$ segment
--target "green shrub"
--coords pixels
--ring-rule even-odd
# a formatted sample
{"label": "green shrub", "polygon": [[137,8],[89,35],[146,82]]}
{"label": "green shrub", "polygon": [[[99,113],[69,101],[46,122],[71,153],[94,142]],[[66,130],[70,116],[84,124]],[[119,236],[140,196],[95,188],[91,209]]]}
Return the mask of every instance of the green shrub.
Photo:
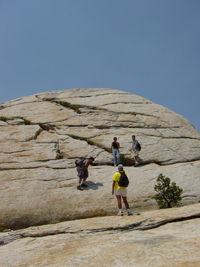
{"label": "green shrub", "polygon": [[61,159],[63,159],[64,155],[62,154],[63,153],[57,152],[56,156],[56,160]]}
{"label": "green shrub", "polygon": [[78,105],[72,105],[69,103],[65,101],[58,101],[57,103],[65,107],[71,108],[72,109],[78,113],[80,114],[81,112],[79,108],[81,107]]}
{"label": "green shrub", "polygon": [[90,145],[94,145],[94,142],[89,139],[86,139],[86,142]]}
{"label": "green shrub", "polygon": [[0,117],[0,121],[2,121],[6,122],[7,118],[2,116]]}
{"label": "green shrub", "polygon": [[75,111],[79,114],[81,114],[80,106],[76,105],[72,106],[72,109],[73,107]]}
{"label": "green shrub", "polygon": [[31,123],[29,120],[25,119],[23,119],[25,124],[26,125],[30,125]]}
{"label": "green shrub", "polygon": [[58,101],[59,104],[65,107],[70,107],[70,104],[68,102],[64,101]]}
{"label": "green shrub", "polygon": [[160,209],[165,208],[172,208],[173,206],[177,206],[181,203],[180,202],[182,199],[181,195],[183,190],[173,182],[171,184],[171,179],[160,174],[157,179],[157,183],[154,187],[154,189],[157,193],[153,198],[155,199]]}

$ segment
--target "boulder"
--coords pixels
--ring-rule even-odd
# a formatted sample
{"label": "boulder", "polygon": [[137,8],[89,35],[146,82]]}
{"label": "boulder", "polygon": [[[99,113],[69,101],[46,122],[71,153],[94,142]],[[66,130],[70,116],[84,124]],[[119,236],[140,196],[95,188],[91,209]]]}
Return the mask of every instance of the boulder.
{"label": "boulder", "polygon": [[[168,177],[183,189],[183,197],[182,206],[197,203],[200,198],[199,170],[200,166],[200,134],[188,120],[164,107],[156,104],[142,97],[118,90],[97,88],[80,88],[42,93],[9,101],[1,104],[0,113],[0,186],[1,190],[0,199],[0,229],[8,228],[15,229],[36,225],[99,216],[115,215],[117,211],[116,199],[111,194],[112,177],[117,170],[113,166],[113,158],[109,151],[114,136],[117,136],[120,146],[121,161],[124,165],[130,179],[130,184],[128,190],[128,199],[133,212],[158,209],[157,204],[152,198],[157,177],[161,173]],[[94,165],[89,167],[88,188],[81,192],[76,189],[78,179],[75,164],[76,158],[85,158],[91,156],[95,158]],[[133,162],[129,150],[132,144],[131,137],[134,133],[142,148],[139,155],[140,161],[140,167],[132,168]]]}

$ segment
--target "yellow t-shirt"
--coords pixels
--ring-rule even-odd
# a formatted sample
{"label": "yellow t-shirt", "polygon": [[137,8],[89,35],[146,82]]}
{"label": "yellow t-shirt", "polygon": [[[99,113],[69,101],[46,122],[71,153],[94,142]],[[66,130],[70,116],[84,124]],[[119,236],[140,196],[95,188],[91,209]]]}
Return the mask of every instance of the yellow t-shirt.
{"label": "yellow t-shirt", "polygon": [[[125,187],[120,187],[118,183],[120,179],[121,175],[121,173],[120,172],[116,172],[113,177],[112,180],[116,182],[115,185],[114,189],[115,191],[119,189],[120,188],[127,188]],[[126,171],[125,174],[127,175]]]}

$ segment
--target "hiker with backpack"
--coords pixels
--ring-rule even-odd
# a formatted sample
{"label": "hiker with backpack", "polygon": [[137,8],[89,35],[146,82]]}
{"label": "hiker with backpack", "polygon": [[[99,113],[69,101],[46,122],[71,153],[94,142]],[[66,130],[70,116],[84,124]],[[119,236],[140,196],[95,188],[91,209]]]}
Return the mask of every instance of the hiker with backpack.
{"label": "hiker with backpack", "polygon": [[[89,164],[93,163],[94,159],[95,158],[91,157],[88,159],[80,159],[76,161],[77,172],[78,172],[77,176],[79,177],[79,181],[78,184],[77,189],[82,191],[83,189],[83,187],[87,187],[87,184],[86,186],[85,182],[89,175],[88,170]],[[83,179],[83,183],[82,181]]]}
{"label": "hiker with backpack", "polygon": [[124,203],[127,210],[128,216],[133,215],[129,209],[129,205],[127,201],[127,187],[129,183],[129,181],[126,173],[123,169],[123,165],[121,164],[119,165],[118,166],[118,172],[115,173],[112,179],[113,180],[112,189],[112,195],[115,195],[116,196],[118,205],[119,211],[117,215],[119,216],[123,216],[122,207],[122,203],[121,198],[122,198]]}
{"label": "hiker with backpack", "polygon": [[139,161],[138,156],[139,158],[139,152],[141,149],[141,147],[139,143],[135,138],[135,135],[132,135],[132,140],[133,140],[132,144],[132,148],[128,150],[131,151],[132,151],[134,162],[135,160],[135,165],[133,166],[137,167],[135,166],[139,165]]}
{"label": "hiker with backpack", "polygon": [[120,155],[119,151],[120,145],[118,141],[117,143],[117,137],[115,137],[114,136],[113,141],[111,145],[111,148],[110,153],[113,153],[114,162],[114,166],[118,166],[119,164],[120,159]]}

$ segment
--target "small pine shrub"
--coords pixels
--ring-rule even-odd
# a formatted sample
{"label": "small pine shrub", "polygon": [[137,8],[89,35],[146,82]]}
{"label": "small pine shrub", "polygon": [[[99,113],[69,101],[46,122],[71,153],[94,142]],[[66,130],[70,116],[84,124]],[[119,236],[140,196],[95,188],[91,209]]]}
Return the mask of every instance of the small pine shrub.
{"label": "small pine shrub", "polygon": [[157,193],[153,198],[155,199],[160,209],[167,208],[172,208],[173,206],[177,206],[179,205],[182,198],[181,196],[183,189],[179,188],[173,181],[171,184],[171,179],[160,174],[157,179],[157,183],[154,187],[154,189]]}
{"label": "small pine shrub", "polygon": [[63,159],[64,155],[61,153],[57,152],[56,156],[56,160],[61,159]]}

